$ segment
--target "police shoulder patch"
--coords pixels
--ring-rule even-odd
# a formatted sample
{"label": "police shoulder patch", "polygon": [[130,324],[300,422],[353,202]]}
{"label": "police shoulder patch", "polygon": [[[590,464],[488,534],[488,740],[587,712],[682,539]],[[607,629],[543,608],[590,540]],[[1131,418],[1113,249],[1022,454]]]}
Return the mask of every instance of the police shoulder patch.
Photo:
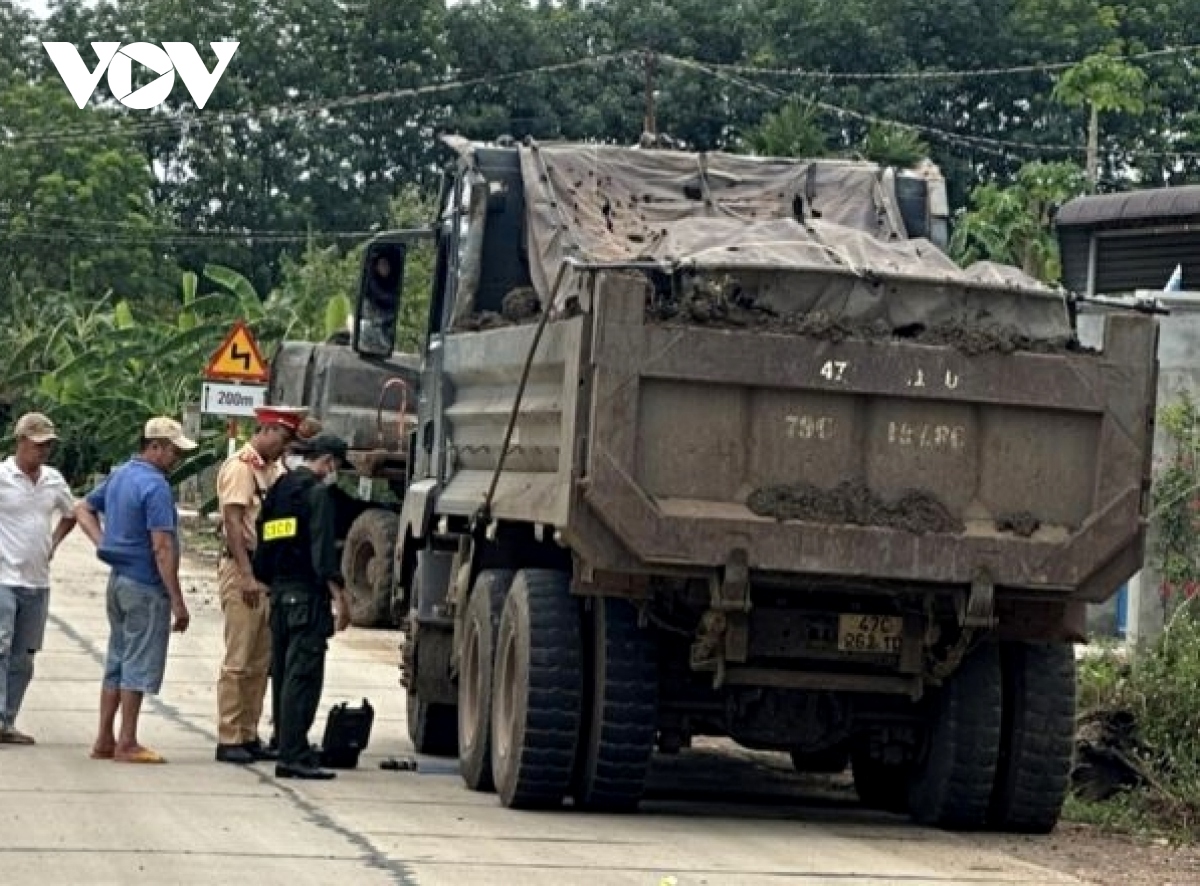
{"label": "police shoulder patch", "polygon": [[298,528],[298,520],[294,516],[266,521],[263,525],[263,541],[270,541],[296,537]]}

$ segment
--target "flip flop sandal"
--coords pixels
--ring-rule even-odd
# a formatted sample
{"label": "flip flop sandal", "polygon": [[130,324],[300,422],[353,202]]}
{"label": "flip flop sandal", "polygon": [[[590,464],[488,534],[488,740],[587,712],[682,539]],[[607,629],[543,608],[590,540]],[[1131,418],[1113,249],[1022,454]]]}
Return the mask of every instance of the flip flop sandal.
{"label": "flip flop sandal", "polygon": [[147,748],[143,748],[131,754],[118,755],[114,753],[113,760],[117,762],[127,763],[148,764],[158,764],[165,763],[166,759],[153,750]]}
{"label": "flip flop sandal", "polygon": [[93,748],[89,755],[91,759],[98,760],[112,760],[115,754],[114,750],[100,750]]}

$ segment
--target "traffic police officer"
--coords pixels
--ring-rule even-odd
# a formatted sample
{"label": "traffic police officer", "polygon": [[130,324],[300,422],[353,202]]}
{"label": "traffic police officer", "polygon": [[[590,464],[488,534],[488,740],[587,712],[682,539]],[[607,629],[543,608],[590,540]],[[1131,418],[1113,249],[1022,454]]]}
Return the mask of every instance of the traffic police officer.
{"label": "traffic police officer", "polygon": [[347,444],[335,435],[322,433],[298,445],[304,461],[279,479],[266,497],[258,527],[258,541],[254,564],[256,576],[271,588],[273,704],[280,751],[275,773],[279,778],[328,779],[336,775],[320,768],[319,761],[307,738],[315,718],[322,690],[327,639],[350,624],[350,610],[335,546],[336,529],[335,512],[330,493],[338,468],[346,463]]}
{"label": "traffic police officer", "polygon": [[217,490],[225,542],[218,568],[219,594],[224,623],[225,653],[217,686],[219,724],[216,760],[240,765],[274,757],[274,752],[259,740],[258,729],[267,687],[271,658],[269,608],[252,571],[252,556],[256,543],[256,525],[263,498],[283,471],[281,455],[297,437],[308,436],[300,433],[307,409],[275,406],[255,409],[258,429],[242,449],[225,460],[217,476]]}

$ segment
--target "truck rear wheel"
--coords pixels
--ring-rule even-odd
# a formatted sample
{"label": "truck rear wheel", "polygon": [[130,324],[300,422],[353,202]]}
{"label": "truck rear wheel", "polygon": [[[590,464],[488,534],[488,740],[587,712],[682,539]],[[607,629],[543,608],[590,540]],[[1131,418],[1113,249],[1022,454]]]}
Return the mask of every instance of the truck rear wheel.
{"label": "truck rear wheel", "polygon": [[1056,827],[1069,787],[1074,747],[1076,680],[1076,665],[1073,646],[1061,643],[1007,642],[1000,647],[1003,682],[1003,725],[999,765],[993,790],[989,822],[996,829],[1025,833],[1047,834]]}
{"label": "truck rear wheel", "polygon": [[461,646],[458,686],[459,711],[458,720],[458,737],[460,772],[467,786],[476,791],[494,791],[491,756],[491,721],[494,657],[497,633],[506,595],[515,575],[511,570],[485,570],[477,576],[465,616]]}
{"label": "truck rear wheel", "polygon": [[577,804],[583,808],[615,812],[636,810],[644,792],[656,740],[658,683],[656,647],[651,632],[639,626],[636,608],[626,600],[605,598],[595,600],[588,620],[587,645],[591,652],[591,666],[588,671],[589,700],[582,737],[579,773],[574,794]]}
{"label": "truck rear wheel", "polygon": [[559,805],[570,789],[580,728],[583,681],[580,648],[580,616],[578,602],[570,595],[568,575],[558,571],[531,569],[517,572],[504,606],[497,637],[492,699],[492,766],[497,790],[504,806],[511,808],[543,808]]}
{"label": "truck rear wheel", "polygon": [[442,672],[448,670],[453,635],[448,631],[413,625],[414,636],[410,639],[411,655],[406,690],[406,717],[408,733],[416,752],[436,756],[455,756],[457,752],[457,705],[425,700],[417,689],[418,685],[436,683]]}
{"label": "truck rear wheel", "polygon": [[921,823],[952,829],[978,829],[986,823],[1000,749],[1002,694],[1000,660],[998,645],[989,641],[968,654],[957,669],[930,699],[929,722],[924,750],[915,768],[909,794],[909,806],[912,816]]}
{"label": "truck rear wheel", "polygon": [[385,624],[389,621],[393,576],[393,562],[399,518],[393,512],[379,508],[372,508],[362,513],[352,524],[347,534],[342,554],[342,570],[351,602],[351,623],[360,627],[373,627]]}

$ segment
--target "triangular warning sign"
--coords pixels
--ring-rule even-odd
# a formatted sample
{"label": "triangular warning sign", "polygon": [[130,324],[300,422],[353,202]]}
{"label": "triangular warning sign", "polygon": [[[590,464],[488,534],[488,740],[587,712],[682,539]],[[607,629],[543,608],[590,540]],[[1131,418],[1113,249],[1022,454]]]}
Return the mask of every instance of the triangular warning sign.
{"label": "triangular warning sign", "polygon": [[250,331],[243,321],[238,320],[230,331],[222,344],[211,357],[204,371],[204,377],[208,379],[218,379],[263,382],[269,381],[269,372],[267,366]]}

